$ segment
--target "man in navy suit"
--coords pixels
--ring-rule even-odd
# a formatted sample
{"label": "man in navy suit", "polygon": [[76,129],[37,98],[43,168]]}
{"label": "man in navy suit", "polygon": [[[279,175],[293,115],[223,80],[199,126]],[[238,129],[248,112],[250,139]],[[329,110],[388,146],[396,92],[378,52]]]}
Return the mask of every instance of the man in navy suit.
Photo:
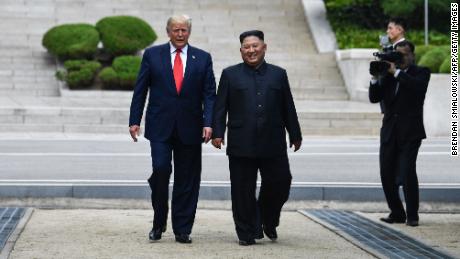
{"label": "man in navy suit", "polygon": [[212,60],[209,53],[189,45],[188,40],[191,30],[191,19],[185,15],[178,15],[168,19],[166,30],[170,41],[165,44],[149,48],[145,50],[133,95],[130,111],[129,126],[131,136],[135,142],[140,133],[140,125],[147,93],[149,93],[145,124],[145,136],[150,142],[153,172],[148,181],[152,192],[151,199],[154,212],[153,227],[149,235],[151,242],[161,239],[162,232],[165,232],[168,213],[168,191],[170,176],[172,169],[171,159],[174,161],[174,183],[172,195],[172,226],[176,241],[182,243],[191,243],[190,236],[195,216],[199,193],[201,170],[201,144],[210,140],[212,133],[211,127],[213,106],[216,94],[215,80],[212,67]]}

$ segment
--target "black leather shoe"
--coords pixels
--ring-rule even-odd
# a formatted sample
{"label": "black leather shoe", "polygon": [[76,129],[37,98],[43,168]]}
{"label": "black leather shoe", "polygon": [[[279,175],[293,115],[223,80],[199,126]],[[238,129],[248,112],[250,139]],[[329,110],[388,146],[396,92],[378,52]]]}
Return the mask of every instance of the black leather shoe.
{"label": "black leather shoe", "polygon": [[414,227],[419,226],[419,224],[418,220],[407,220],[406,225],[409,226]]}
{"label": "black leather shoe", "polygon": [[396,219],[389,216],[387,217],[380,218],[381,221],[391,224],[396,223],[404,223],[407,221],[404,219]]}
{"label": "black leather shoe", "polygon": [[254,245],[256,243],[254,239],[250,239],[248,240],[239,240],[239,245],[244,246]]}
{"label": "black leather shoe", "polygon": [[264,225],[263,230],[265,234],[270,240],[275,241],[277,240],[277,234],[276,227],[268,227]]}
{"label": "black leather shoe", "polygon": [[161,230],[163,229],[152,229],[149,234],[149,240],[151,241],[155,241],[160,240],[162,236],[162,232],[165,232]]}
{"label": "black leather shoe", "polygon": [[175,238],[176,242],[183,243],[192,243],[192,241],[191,237],[187,234],[178,234],[180,235],[175,235]]}
{"label": "black leather shoe", "polygon": [[259,232],[255,235],[254,239],[263,239],[264,237],[264,235],[261,229],[260,232]]}

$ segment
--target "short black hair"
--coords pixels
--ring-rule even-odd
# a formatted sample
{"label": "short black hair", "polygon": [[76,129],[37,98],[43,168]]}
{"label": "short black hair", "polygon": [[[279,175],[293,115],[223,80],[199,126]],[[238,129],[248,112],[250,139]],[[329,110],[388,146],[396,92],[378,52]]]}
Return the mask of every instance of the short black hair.
{"label": "short black hair", "polygon": [[251,31],[246,31],[240,34],[239,39],[241,44],[243,42],[245,38],[251,36],[255,36],[259,38],[260,40],[264,41],[264,33],[262,31],[258,30],[249,30]]}
{"label": "short black hair", "polygon": [[398,25],[402,27],[405,32],[407,29],[407,25],[404,19],[399,17],[393,17],[389,19],[388,23],[395,23],[393,24]]}
{"label": "short black hair", "polygon": [[415,53],[415,48],[414,44],[409,41],[405,40],[400,42],[395,45],[395,50],[398,47],[409,47],[412,53]]}

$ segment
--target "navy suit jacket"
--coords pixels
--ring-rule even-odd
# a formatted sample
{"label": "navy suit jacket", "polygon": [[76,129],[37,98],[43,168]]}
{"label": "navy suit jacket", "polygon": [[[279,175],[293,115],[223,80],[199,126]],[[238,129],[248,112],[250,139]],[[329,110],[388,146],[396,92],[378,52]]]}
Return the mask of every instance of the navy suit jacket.
{"label": "navy suit jacket", "polygon": [[168,43],[152,47],[145,50],[134,91],[130,109],[129,125],[140,125],[144,109],[147,93],[149,93],[149,99],[147,107],[145,125],[145,137],[154,142],[164,142],[176,131],[183,144],[197,144],[202,142],[202,127],[211,127],[213,107],[216,94],[216,86],[212,66],[212,60],[209,53],[189,45],[187,53],[187,60],[181,92],[177,94],[171,62],[170,45]]}
{"label": "navy suit jacket", "polygon": [[[427,138],[426,137],[423,121],[423,107],[426,93],[430,78],[430,69],[411,65],[406,72],[401,71],[396,79],[393,75],[388,74],[381,79],[377,84],[370,84],[369,93],[369,98],[371,103],[383,102],[385,108],[381,132],[381,142],[384,143],[388,142],[394,133],[400,143],[405,142]],[[396,86],[399,81],[399,87],[396,95]]]}

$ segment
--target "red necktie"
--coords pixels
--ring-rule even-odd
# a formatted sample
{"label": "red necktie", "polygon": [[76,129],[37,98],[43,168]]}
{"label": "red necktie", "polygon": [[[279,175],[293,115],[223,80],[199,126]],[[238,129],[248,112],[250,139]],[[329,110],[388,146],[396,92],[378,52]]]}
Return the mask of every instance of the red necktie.
{"label": "red necktie", "polygon": [[176,86],[177,93],[179,94],[181,90],[183,79],[183,66],[182,61],[180,57],[181,49],[176,49],[176,55],[174,61],[174,66],[173,70],[174,78]]}

